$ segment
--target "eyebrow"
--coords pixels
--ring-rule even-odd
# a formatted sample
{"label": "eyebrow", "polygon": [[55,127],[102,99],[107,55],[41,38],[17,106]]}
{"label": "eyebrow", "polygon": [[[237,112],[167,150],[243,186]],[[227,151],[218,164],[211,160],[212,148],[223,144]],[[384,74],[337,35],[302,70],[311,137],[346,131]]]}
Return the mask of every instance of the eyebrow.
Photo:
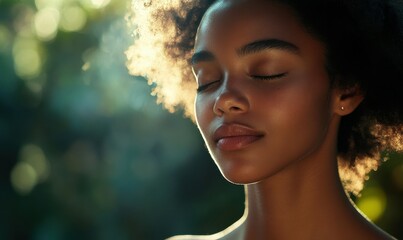
{"label": "eyebrow", "polygon": [[[238,56],[241,57],[251,54],[254,54],[263,51],[273,49],[281,50],[290,52],[295,54],[299,54],[299,48],[295,45],[289,42],[283,40],[275,39],[265,39],[249,43],[236,50]],[[194,65],[203,62],[213,61],[216,60],[214,54],[205,50],[204,50],[194,53],[191,59],[191,64]]]}
{"label": "eyebrow", "polygon": [[242,57],[246,55],[252,54],[271,49],[276,49],[290,52],[296,54],[300,53],[299,52],[299,48],[295,45],[289,42],[283,40],[275,39],[263,39],[265,40],[261,40],[246,44],[246,45],[238,49],[237,52],[238,56]]}
{"label": "eyebrow", "polygon": [[211,52],[207,51],[199,51],[194,54],[191,59],[191,64],[194,65],[201,62],[212,61],[214,61],[216,59],[214,55]]}

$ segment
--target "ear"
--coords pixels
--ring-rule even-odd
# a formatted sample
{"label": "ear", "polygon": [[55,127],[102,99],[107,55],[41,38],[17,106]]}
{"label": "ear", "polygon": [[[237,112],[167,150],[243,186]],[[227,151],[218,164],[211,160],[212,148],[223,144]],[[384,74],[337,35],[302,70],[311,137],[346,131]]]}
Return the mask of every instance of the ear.
{"label": "ear", "polygon": [[336,89],[335,93],[336,95],[336,100],[334,103],[334,112],[342,117],[351,113],[357,108],[364,98],[364,95],[359,85],[353,85],[355,86],[344,88],[340,88]]}

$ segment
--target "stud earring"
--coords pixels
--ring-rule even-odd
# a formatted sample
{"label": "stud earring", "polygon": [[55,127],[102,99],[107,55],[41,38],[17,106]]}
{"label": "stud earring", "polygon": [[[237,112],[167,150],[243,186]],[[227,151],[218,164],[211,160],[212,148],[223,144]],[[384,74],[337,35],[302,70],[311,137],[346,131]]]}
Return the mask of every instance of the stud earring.
{"label": "stud earring", "polygon": [[344,106],[342,106],[340,107],[342,111],[345,109]]}

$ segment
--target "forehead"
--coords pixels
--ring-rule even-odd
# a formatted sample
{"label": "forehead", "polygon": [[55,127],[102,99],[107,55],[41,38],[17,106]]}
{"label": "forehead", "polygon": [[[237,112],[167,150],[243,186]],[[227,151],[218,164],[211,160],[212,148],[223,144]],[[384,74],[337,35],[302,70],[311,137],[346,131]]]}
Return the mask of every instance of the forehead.
{"label": "forehead", "polygon": [[229,48],[236,48],[253,41],[265,39],[279,39],[293,43],[296,45],[303,45],[308,42],[317,41],[306,30],[292,9],[286,5],[275,1],[261,0],[221,0],[210,7],[207,11],[202,20],[197,33],[195,45],[195,51],[206,50],[212,51],[219,50],[224,47]]}

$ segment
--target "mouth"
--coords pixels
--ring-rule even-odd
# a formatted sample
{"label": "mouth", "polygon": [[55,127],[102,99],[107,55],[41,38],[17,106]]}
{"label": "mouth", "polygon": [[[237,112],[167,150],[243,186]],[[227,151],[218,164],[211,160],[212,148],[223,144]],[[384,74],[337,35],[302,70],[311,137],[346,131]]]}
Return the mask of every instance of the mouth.
{"label": "mouth", "polygon": [[215,130],[213,137],[216,144],[217,148],[223,151],[233,151],[240,150],[247,147],[252,143],[257,141],[265,135],[261,132],[253,129],[247,126],[239,124],[224,124]]}

